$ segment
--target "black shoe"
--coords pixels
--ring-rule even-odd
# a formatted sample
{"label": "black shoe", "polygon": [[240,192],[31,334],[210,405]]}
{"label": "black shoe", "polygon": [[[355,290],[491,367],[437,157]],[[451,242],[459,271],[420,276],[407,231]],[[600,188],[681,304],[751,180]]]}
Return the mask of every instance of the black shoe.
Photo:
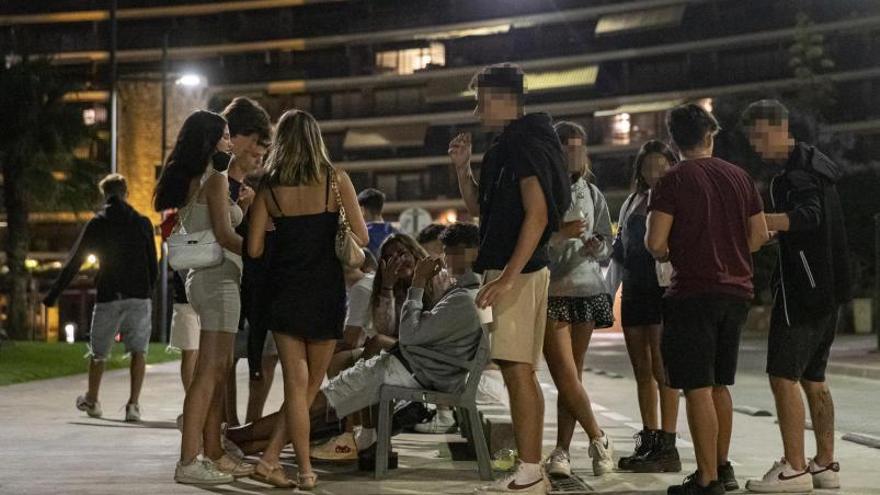
{"label": "black shoe", "polygon": [[658,431],[652,449],[645,454],[631,460],[629,464],[629,469],[634,472],[641,473],[681,472],[681,463],[678,451],[675,446],[676,434]]}
{"label": "black shoe", "polygon": [[667,490],[667,495],[725,495],[725,490],[724,485],[718,480],[712,482],[705,487],[701,487],[697,482],[697,477],[698,471],[685,478],[684,482],[680,485],[676,485],[670,486]]}
{"label": "black shoe", "polygon": [[718,475],[719,481],[723,484],[725,489],[727,492],[739,490],[740,488],[736,479],[733,467],[729,461],[726,464],[718,466]]}
{"label": "black shoe", "polygon": [[653,447],[657,438],[658,431],[654,430],[648,430],[644,429],[633,436],[635,443],[635,449],[632,455],[619,458],[618,468],[622,470],[632,470],[631,465],[634,460],[647,454]]}
{"label": "black shoe", "polygon": [[[364,450],[358,452],[358,469],[361,471],[375,471],[376,455],[376,446],[375,442],[372,446]],[[398,468],[398,456],[397,452],[389,451],[388,462],[388,468],[389,470]]]}

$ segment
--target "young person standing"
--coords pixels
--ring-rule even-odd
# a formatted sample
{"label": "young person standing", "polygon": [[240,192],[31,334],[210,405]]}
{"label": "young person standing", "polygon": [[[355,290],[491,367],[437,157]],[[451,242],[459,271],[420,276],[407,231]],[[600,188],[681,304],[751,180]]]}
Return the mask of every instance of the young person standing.
{"label": "young person standing", "polygon": [[658,261],[671,261],[674,273],[665,297],[666,310],[661,346],[668,387],[685,391],[688,419],[699,469],[680,485],[669,487],[668,494],[721,494],[739,487],[727,457],[732,430],[732,400],[727,386],[734,385],[741,329],[745,322],[753,293],[751,252],[757,251],[768,239],[762,202],[752,180],[743,169],[713,156],[714,137],[720,128],[714,116],[697,104],[687,104],[671,110],[667,116],[667,128],[684,160],[657,182],[650,195],[646,247]]}
{"label": "young person standing", "polygon": [[543,397],[535,370],[541,355],[546,322],[549,279],[549,259],[548,242],[553,231],[557,230],[570,203],[570,180],[560,144],[548,114],[524,114],[524,74],[518,66],[504,64],[486,67],[476,75],[471,84],[477,99],[476,114],[484,127],[501,133],[484,155],[478,183],[474,178],[471,167],[471,137],[465,133],[451,140],[448,152],[456,169],[461,193],[471,215],[480,217],[480,248],[474,269],[484,275],[484,284],[475,301],[480,308],[492,308],[491,339],[491,359],[499,364],[510,396],[515,438],[521,461],[515,473],[481,489],[485,493],[546,493],[548,484],[540,463],[544,412]]}
{"label": "young person standing", "polygon": [[[767,371],[775,400],[784,449],[784,457],[771,468],[761,480],[749,480],[747,487],[751,492],[808,492],[814,488],[839,488],[839,465],[834,459],[834,405],[825,377],[825,370],[836,330],[841,305],[851,299],[846,231],[839,198],[835,185],[842,175],[841,168],[813,146],[796,141],[791,131],[788,110],[777,100],[761,100],[750,105],[744,112],[744,126],[750,143],[765,163],[776,175],[771,184],[771,208],[766,217],[769,230],[778,233],[779,263],[774,277],[775,299],[769,336]],[[818,450],[815,457],[807,460],[804,453],[805,411],[801,390],[807,395]]]}
{"label": "young person standing", "polygon": [[396,229],[389,223],[384,221],[383,214],[385,195],[380,190],[369,188],[362,191],[358,194],[358,201],[369,232],[369,242],[368,247],[374,256],[378,257],[380,248],[387,237],[395,233]]}

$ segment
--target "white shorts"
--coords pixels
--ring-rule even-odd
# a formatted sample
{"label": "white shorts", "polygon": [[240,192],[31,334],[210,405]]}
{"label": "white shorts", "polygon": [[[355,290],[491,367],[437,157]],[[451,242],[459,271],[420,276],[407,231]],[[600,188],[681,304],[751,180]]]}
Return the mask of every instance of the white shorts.
{"label": "white shorts", "polygon": [[187,351],[199,350],[200,328],[199,316],[190,304],[174,303],[171,324],[169,347]]}
{"label": "white shorts", "polygon": [[379,355],[366,360],[360,359],[351,367],[344,370],[338,375],[325,384],[321,389],[331,406],[336,410],[337,416],[341,418],[379,403],[379,391],[382,385],[386,384],[419,389],[423,388],[412,375],[395,356],[382,351]]}

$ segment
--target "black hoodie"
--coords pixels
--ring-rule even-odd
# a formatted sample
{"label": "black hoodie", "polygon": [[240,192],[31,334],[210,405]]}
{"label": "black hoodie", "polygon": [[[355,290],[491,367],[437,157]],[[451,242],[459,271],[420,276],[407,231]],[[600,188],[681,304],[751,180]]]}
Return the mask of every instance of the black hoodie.
{"label": "black hoodie", "polygon": [[147,299],[151,297],[158,270],[152,223],[147,218],[141,215],[122,199],[112,196],[106,202],[98,213],[85,226],[61,272],[44,301],[48,306],[52,306],[79,270],[86,256],[93,253],[98,259],[99,269],[96,277],[97,303],[130,298]]}
{"label": "black hoodie", "polygon": [[781,304],[786,318],[786,324],[791,326],[828,315],[840,305],[851,299],[851,292],[847,240],[843,214],[835,184],[843,176],[840,167],[814,147],[799,142],[792,151],[783,173],[772,180],[771,187],[772,212],[789,214],[790,230],[779,234],[779,248],[780,260],[774,279],[776,286],[776,304]]}
{"label": "black hoodie", "polygon": [[521,179],[536,176],[540,182],[547,204],[548,222],[538,247],[524,268],[523,273],[535,272],[549,265],[547,243],[552,233],[558,229],[571,201],[570,190],[570,179],[559,140],[553,128],[551,117],[544,113],[535,113],[524,116],[508,125],[485,154],[481,165],[479,193],[481,245],[475,267],[480,274],[485,270],[503,270],[509,261],[517,243],[525,214],[519,183]]}

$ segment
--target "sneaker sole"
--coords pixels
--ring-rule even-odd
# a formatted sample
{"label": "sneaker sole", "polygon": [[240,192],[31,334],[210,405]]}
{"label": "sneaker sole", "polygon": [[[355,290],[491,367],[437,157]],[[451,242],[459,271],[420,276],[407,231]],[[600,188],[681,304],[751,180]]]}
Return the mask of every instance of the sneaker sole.
{"label": "sneaker sole", "polygon": [[796,485],[776,484],[764,486],[747,483],[746,490],[756,493],[808,493],[812,491],[812,484]]}
{"label": "sneaker sole", "polygon": [[614,472],[614,464],[612,463],[606,466],[596,465],[593,466],[593,472],[594,476],[602,476]]}
{"label": "sneaker sole", "polygon": [[210,480],[192,479],[185,477],[179,477],[175,476],[175,482],[180,484],[195,485],[215,485],[228,484],[234,482],[234,476],[232,480]]}
{"label": "sneaker sole", "polygon": [[635,473],[674,473],[681,472],[682,466],[680,460],[676,461],[672,461],[656,462],[648,464],[630,464],[628,470]]}

